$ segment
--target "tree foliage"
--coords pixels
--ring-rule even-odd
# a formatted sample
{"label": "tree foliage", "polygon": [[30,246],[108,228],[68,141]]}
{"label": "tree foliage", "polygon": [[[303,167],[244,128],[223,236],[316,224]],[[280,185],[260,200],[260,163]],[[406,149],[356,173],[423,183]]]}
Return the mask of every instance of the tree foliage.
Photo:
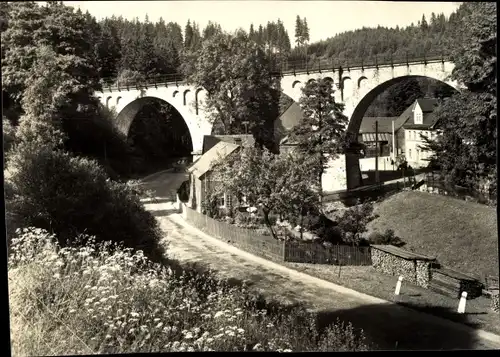
{"label": "tree foliage", "polygon": [[[408,58],[418,58],[431,54],[448,54],[449,43],[453,38],[453,33],[455,29],[461,26],[460,21],[461,14],[458,10],[447,19],[444,14],[435,14],[435,20],[426,26],[420,23],[402,27],[389,28],[380,25],[375,28],[364,27],[360,29],[352,30],[341,33],[324,40],[311,43],[307,46],[308,57],[325,58],[331,58],[338,63],[346,61],[359,62],[360,57],[366,60],[373,59],[376,55],[380,60],[385,59],[389,61],[391,57],[403,61],[408,54]],[[296,47],[291,54],[291,60],[303,58],[304,50],[296,36]],[[296,19],[296,30],[298,22]]]}
{"label": "tree foliage", "polygon": [[5,153],[10,150],[10,149],[14,143],[15,139],[15,129],[11,123],[9,119],[4,116],[3,115],[2,122],[3,143],[3,147],[4,153]]}
{"label": "tree foliage", "polygon": [[66,245],[67,241],[82,233],[96,236],[97,241],[123,242],[127,247],[143,250],[146,255],[157,261],[162,260],[163,250],[159,243],[161,234],[154,218],[149,212],[145,211],[142,204],[132,190],[125,185],[110,180],[103,170],[96,162],[83,158],[74,157],[70,154],[34,143],[28,143],[17,147],[7,162],[8,171],[6,178],[13,192],[12,199],[7,201],[7,208],[10,213],[21,218],[19,226],[32,226],[45,229],[52,233],[56,234],[61,244]]}
{"label": "tree foliage", "polygon": [[334,159],[346,149],[346,140],[345,131],[348,121],[347,117],[342,112],[345,105],[335,102],[333,83],[325,78],[318,81],[312,81],[305,85],[302,90],[302,95],[299,102],[303,113],[303,117],[298,125],[292,128],[290,134],[290,141],[296,144],[296,149],[309,163],[311,170],[315,172],[321,178],[328,160],[328,158]]}
{"label": "tree foliage", "polygon": [[435,114],[442,132],[435,141],[427,138],[423,149],[432,151],[431,163],[440,168],[445,180],[451,183],[461,185],[471,189],[484,189],[483,183],[487,183],[490,192],[496,192],[496,151],[497,129],[496,66],[496,3],[464,3],[461,7],[463,25],[456,33],[457,38],[453,48],[453,56],[455,63],[452,78],[465,85],[468,89],[454,95],[447,100],[442,102]]}
{"label": "tree foliage", "polygon": [[304,207],[317,205],[318,199],[317,190],[314,189],[314,183],[310,179],[310,173],[303,161],[298,157],[290,155],[276,155],[265,149],[261,150],[256,148],[243,148],[241,152],[225,159],[216,166],[211,179],[215,184],[213,188],[215,194],[227,193],[239,198],[245,197],[248,204],[255,207],[260,207],[264,215],[265,221],[275,238],[276,236],[269,219],[269,214],[274,214],[286,219],[302,215]]}
{"label": "tree foliage", "polygon": [[343,233],[343,240],[347,243],[351,243],[354,245],[359,245],[363,239],[361,235],[367,231],[367,224],[375,218],[373,214],[373,204],[370,202],[366,202],[362,203],[358,202],[358,204],[347,209],[341,216],[338,221],[338,225]]}
{"label": "tree foliage", "polygon": [[248,130],[255,136],[257,144],[271,147],[273,143],[273,122],[278,116],[279,93],[269,71],[269,59],[261,48],[250,40],[246,34],[239,32],[234,35],[228,34],[218,34],[205,41],[201,49],[196,56],[190,58],[183,68],[190,82],[206,90],[205,108],[212,123],[219,123],[223,126],[225,134],[245,133],[246,129],[244,123],[248,122]]}

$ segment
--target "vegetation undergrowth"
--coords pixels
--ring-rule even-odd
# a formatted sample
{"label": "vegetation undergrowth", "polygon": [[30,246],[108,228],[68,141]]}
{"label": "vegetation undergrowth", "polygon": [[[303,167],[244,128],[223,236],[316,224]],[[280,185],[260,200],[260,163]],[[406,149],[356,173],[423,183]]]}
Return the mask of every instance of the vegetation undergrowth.
{"label": "vegetation undergrowth", "polygon": [[61,248],[57,243],[56,237],[38,228],[19,229],[10,247],[9,268],[9,280],[12,348],[14,353],[26,355],[194,351],[350,351],[368,350],[362,331],[358,336],[351,325],[338,324],[319,332],[314,317],[302,308],[295,308],[288,314],[275,315],[258,308],[257,299],[250,294],[244,286],[232,287],[226,282],[217,280],[212,274],[190,275],[185,273],[177,275],[171,269],[149,261],[142,252],[120,247],[114,243],[94,243],[90,237],[78,237],[88,242],[85,246]]}

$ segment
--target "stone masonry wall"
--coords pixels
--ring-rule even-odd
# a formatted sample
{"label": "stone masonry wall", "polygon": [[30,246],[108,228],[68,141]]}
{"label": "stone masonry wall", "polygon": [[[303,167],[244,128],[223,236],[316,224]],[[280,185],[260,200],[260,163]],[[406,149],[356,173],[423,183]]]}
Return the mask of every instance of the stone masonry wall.
{"label": "stone masonry wall", "polygon": [[378,271],[393,276],[403,276],[404,280],[427,289],[428,287],[431,276],[430,269],[430,262],[418,260],[416,261],[408,260],[372,247],[371,251],[373,267]]}

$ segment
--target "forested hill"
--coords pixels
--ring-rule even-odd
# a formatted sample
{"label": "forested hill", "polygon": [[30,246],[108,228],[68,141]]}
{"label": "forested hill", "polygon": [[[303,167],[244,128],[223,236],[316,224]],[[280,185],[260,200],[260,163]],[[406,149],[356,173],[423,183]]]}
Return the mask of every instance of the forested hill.
{"label": "forested hill", "polygon": [[[418,23],[402,28],[390,28],[379,26],[375,28],[365,28],[344,32],[322,41],[312,43],[307,46],[307,53],[309,57],[325,57],[348,61],[352,60],[372,58],[376,56],[383,58],[390,58],[391,54],[395,58],[403,58],[408,54],[409,58],[415,58],[437,54],[446,53],[453,40],[455,31],[460,24],[459,20],[465,14],[462,6],[448,18],[441,14],[432,14],[430,19],[423,17]],[[300,57],[305,55],[305,48],[298,48],[293,51],[293,57]]]}

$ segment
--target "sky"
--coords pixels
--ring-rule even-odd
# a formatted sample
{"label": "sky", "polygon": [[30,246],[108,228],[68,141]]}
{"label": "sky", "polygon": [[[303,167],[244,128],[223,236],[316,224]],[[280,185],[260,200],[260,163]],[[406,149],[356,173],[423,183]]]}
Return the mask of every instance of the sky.
{"label": "sky", "polygon": [[115,15],[130,19],[137,17],[142,21],[147,13],[151,22],[156,22],[161,16],[167,22],[177,22],[183,29],[188,19],[195,21],[202,30],[209,20],[217,22],[227,31],[233,31],[241,27],[248,31],[251,22],[257,29],[259,24],[265,25],[269,21],[282,20],[292,43],[294,42],[295,20],[297,15],[306,18],[310,29],[310,43],[328,38],[345,31],[366,27],[375,27],[379,25],[388,27],[407,26],[420,20],[423,13],[428,20],[432,12],[437,14],[442,12],[448,17],[461,3],[453,2],[413,2],[379,1],[253,1],[207,1],[64,1],[65,4],[79,8],[83,11],[87,10],[98,19]]}

